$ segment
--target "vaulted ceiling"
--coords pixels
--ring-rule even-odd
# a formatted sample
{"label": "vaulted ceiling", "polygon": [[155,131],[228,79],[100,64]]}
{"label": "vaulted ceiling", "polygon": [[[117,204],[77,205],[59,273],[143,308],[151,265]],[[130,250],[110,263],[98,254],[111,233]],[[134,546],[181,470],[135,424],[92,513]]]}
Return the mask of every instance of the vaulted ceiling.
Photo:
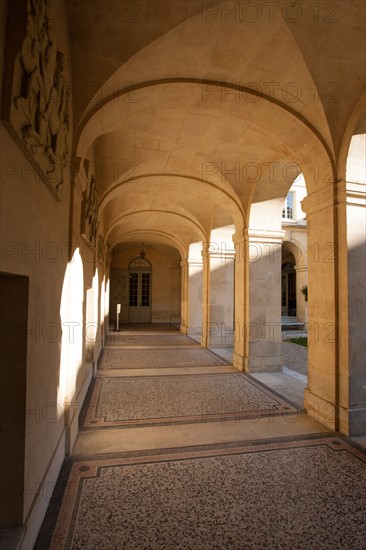
{"label": "vaulted ceiling", "polygon": [[[365,2],[357,0],[336,3],[288,2],[265,3],[229,2],[204,2],[193,0],[139,0],[132,2],[93,1],[93,11],[83,12],[82,4],[75,6],[69,17],[72,46],[72,69],[81,85],[74,86],[75,130],[75,155],[93,164],[101,198],[100,213],[105,236],[112,244],[132,239],[134,234],[166,245],[170,238],[176,247],[186,247],[192,242],[209,239],[210,229],[219,223],[236,225],[236,230],[250,226],[250,205],[284,197],[299,171],[304,172],[309,191],[320,183],[311,179],[316,162],[324,176],[335,171],[348,121],[365,88]],[[218,206],[225,215],[215,216]],[[280,216],[273,222],[274,227],[280,225]]]}

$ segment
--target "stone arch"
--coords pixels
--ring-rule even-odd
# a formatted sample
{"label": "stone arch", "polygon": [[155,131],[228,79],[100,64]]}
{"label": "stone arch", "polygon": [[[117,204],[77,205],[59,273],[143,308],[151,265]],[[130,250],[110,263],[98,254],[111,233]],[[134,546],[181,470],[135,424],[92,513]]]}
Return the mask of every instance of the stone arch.
{"label": "stone arch", "polygon": [[168,173],[166,174],[153,174],[139,175],[138,179],[133,178],[123,181],[116,182],[114,186],[110,188],[102,195],[100,203],[100,211],[103,212],[109,203],[119,197],[121,193],[133,188],[135,190],[138,185],[150,184],[155,186],[156,182],[166,183],[173,186],[176,181],[176,185],[181,187],[184,186],[194,185],[204,193],[210,194],[214,197],[218,204],[224,203],[230,212],[238,226],[244,225],[244,213],[239,199],[231,189],[226,189],[218,182],[205,181],[201,179],[190,176],[186,176],[179,174]]}
{"label": "stone arch", "polygon": [[352,137],[356,131],[357,127],[361,127],[362,120],[365,115],[366,107],[366,91],[364,91],[355,106],[348,121],[347,127],[344,134],[339,155],[338,164],[338,172],[339,180],[346,181],[347,163],[351,142]]}
{"label": "stone arch", "polygon": [[[150,213],[154,213],[168,220],[168,222],[170,217],[172,220],[177,219],[181,220],[185,224],[192,225],[195,233],[203,240],[207,239],[206,238],[205,230],[198,221],[194,220],[191,216],[185,215],[181,213],[177,213],[173,211],[169,211],[157,209],[150,209],[146,210],[138,210],[127,212],[123,214],[112,222],[110,226],[106,228],[106,238],[109,238],[113,231],[119,227],[123,227],[123,222],[130,218],[136,217],[140,215],[145,216]],[[147,227],[152,227],[148,225]]]}
{"label": "stone arch", "polygon": [[[215,87],[229,89],[243,93],[265,101],[274,106],[278,107],[296,119],[302,125],[308,128],[315,139],[319,141],[326,154],[333,170],[335,169],[333,155],[329,146],[323,136],[311,122],[298,111],[293,108],[289,105],[275,98],[255,89],[239,85],[235,83],[206,79],[186,78],[167,78],[156,80],[148,81],[128,86],[118,91],[117,96],[120,99],[133,91],[172,84],[178,85],[183,84],[215,86]],[[112,98],[109,97],[96,104],[94,108],[90,111],[77,130],[76,139],[77,148],[76,155],[84,158],[86,153],[90,146],[91,140],[96,138],[91,136],[99,136],[116,127],[118,123],[118,117],[114,116],[112,111],[109,117],[100,113],[110,106],[113,110],[118,110],[115,93]],[[87,138],[82,138],[85,133],[89,138],[89,143]],[[110,121],[107,127],[105,120]]]}
{"label": "stone arch", "polygon": [[[300,164],[304,165],[304,173],[308,172],[305,179],[312,188],[314,183],[318,186],[331,178],[334,182],[335,174],[335,166],[333,154],[328,144],[316,127],[302,114],[283,102],[257,91],[228,82],[224,82],[201,79],[183,78],[185,79],[164,79],[141,83],[132,88],[147,91],[162,87],[199,86],[203,84],[236,89],[261,99],[261,109],[267,105],[273,112],[269,119],[278,117],[280,112],[282,118],[288,120],[288,129],[293,128],[296,133],[300,132],[304,134],[307,145],[300,153],[295,154]],[[110,99],[97,105],[78,130],[76,144],[76,156],[86,158],[89,149],[96,136],[100,136],[116,129],[121,116],[120,111],[123,107],[123,102],[119,103]],[[131,86],[119,92],[122,97],[131,91]],[[314,174],[314,158],[317,163],[315,175]],[[311,166],[308,171],[306,165]],[[244,106],[239,105],[238,109]]]}
{"label": "stone arch", "polygon": [[149,238],[156,242],[169,245],[177,249],[183,261],[187,258],[187,248],[184,242],[180,239],[175,236],[164,231],[151,229],[147,230],[149,231],[144,230],[136,229],[134,230],[122,233],[115,238],[111,243],[111,247],[115,246],[119,243],[129,242],[133,241],[137,239],[147,241]]}

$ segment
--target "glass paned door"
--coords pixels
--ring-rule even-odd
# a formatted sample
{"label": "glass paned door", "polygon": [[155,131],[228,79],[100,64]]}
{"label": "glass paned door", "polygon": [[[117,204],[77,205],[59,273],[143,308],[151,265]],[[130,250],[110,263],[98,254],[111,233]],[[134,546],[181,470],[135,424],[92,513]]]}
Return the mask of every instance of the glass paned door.
{"label": "glass paned door", "polygon": [[151,320],[151,272],[131,272],[129,278],[129,321],[139,323],[149,323]]}
{"label": "glass paned door", "polygon": [[130,273],[129,280],[129,305],[130,307],[134,307],[138,306],[138,273]]}

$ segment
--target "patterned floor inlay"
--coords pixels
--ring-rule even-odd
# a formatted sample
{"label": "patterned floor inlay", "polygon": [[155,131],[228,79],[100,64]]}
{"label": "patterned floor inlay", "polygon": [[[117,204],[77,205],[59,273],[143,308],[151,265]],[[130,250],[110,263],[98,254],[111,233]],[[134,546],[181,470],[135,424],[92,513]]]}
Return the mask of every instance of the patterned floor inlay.
{"label": "patterned floor inlay", "polygon": [[[119,333],[135,331],[133,332],[152,333],[154,334],[159,332],[162,333],[168,332],[169,333],[174,333],[180,334],[179,325],[175,325],[168,323],[119,323]],[[115,326],[112,324],[109,329],[111,333],[115,332]]]}
{"label": "patterned floor inlay", "polygon": [[228,373],[224,374],[207,374],[171,376],[107,378],[96,380],[90,401],[84,414],[83,428],[92,427],[158,425],[177,423],[202,422],[210,422],[231,419],[237,420],[297,412],[296,408],[252,379],[241,373]]}
{"label": "patterned floor inlay", "polygon": [[220,357],[206,349],[185,349],[178,348],[174,349],[152,349],[148,350],[134,349],[115,349],[105,350],[103,356],[100,367],[101,369],[148,368],[188,367],[193,366],[207,366],[224,365],[228,364]]}
{"label": "patterned floor inlay", "polygon": [[252,549],[311,550],[358,549],[365,548],[366,469],[365,456],[337,436],[293,441],[204,448],[179,449],[137,455],[127,454],[102,459],[74,460],[65,476],[65,492],[56,494],[51,504],[55,509],[53,518],[49,515],[49,526],[46,521],[34,550],[143,550],[171,550]]}
{"label": "patterned floor inlay", "polygon": [[181,334],[168,334],[164,335],[160,334],[152,335],[148,335],[132,331],[130,332],[109,334],[106,338],[106,347],[140,347],[138,346],[150,347],[173,346],[171,347],[182,346],[192,346],[199,347],[199,344],[188,336]]}

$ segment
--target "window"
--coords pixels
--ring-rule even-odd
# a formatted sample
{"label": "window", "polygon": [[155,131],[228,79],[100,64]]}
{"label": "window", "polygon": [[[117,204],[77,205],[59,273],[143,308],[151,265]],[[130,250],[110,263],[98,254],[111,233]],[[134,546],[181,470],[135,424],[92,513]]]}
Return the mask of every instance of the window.
{"label": "window", "polygon": [[286,199],[282,213],[282,219],[294,219],[294,192],[289,192],[286,198]]}
{"label": "window", "polygon": [[150,270],[151,269],[151,265],[149,261],[145,259],[139,257],[134,259],[130,262],[129,267],[130,269],[135,268],[141,269],[142,268],[146,268]]}

